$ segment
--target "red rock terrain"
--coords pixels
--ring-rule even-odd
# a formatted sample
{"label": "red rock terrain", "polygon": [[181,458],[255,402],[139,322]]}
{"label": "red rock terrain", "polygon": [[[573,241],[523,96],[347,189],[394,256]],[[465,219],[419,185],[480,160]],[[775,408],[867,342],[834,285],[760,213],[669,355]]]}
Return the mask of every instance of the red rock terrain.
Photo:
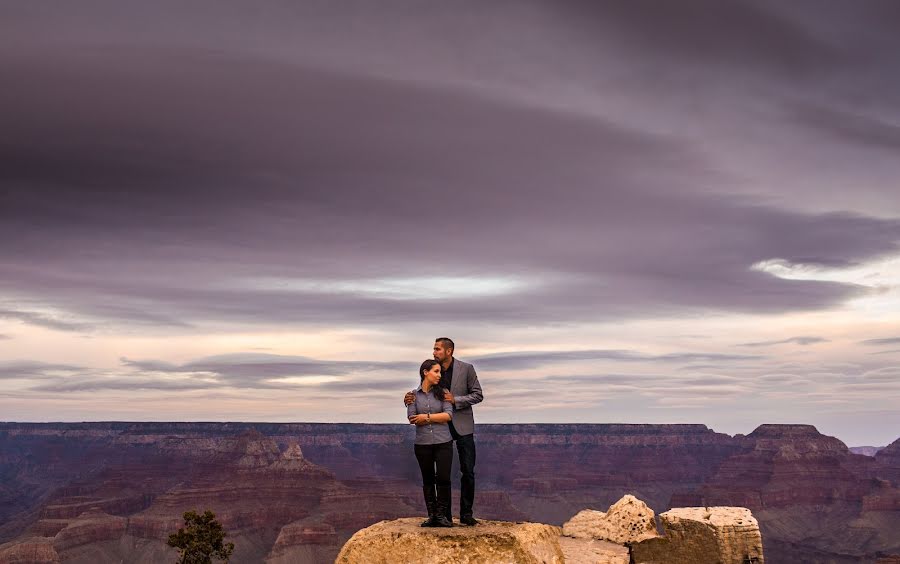
{"label": "red rock terrain", "polygon": [[[185,423],[105,423],[49,424],[0,423],[0,544],[0,562],[173,562],[175,551],[164,540],[179,527],[183,510],[215,510],[236,546],[233,562],[330,562],[353,532],[380,520],[424,514],[418,471],[412,453],[412,429],[404,425]],[[872,457],[853,454],[844,444],[807,426],[763,425],[749,435],[728,436],[699,425],[480,425],[476,437],[478,446],[476,514],[486,518],[561,524],[583,508],[605,508],[628,492],[645,500],[659,513],[671,507],[700,504],[749,506],[760,521],[768,562],[871,562],[900,552],[899,440]]]}
{"label": "red rock terrain", "polygon": [[889,480],[895,485],[900,486],[900,438],[877,453],[874,457],[879,468],[879,476]]}

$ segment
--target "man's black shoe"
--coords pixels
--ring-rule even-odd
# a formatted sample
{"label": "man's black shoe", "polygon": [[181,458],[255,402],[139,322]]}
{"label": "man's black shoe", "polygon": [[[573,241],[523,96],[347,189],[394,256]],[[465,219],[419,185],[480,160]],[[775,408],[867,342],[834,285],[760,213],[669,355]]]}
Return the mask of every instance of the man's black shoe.
{"label": "man's black shoe", "polygon": [[460,517],[460,523],[467,526],[474,526],[478,524],[480,522],[471,516],[462,516],[464,517]]}
{"label": "man's black shoe", "polygon": [[433,517],[434,523],[433,527],[453,527],[453,523],[450,521],[443,515],[438,514]]}
{"label": "man's black shoe", "polygon": [[420,525],[422,527],[436,527],[435,522],[433,517],[429,515],[429,518],[423,521]]}

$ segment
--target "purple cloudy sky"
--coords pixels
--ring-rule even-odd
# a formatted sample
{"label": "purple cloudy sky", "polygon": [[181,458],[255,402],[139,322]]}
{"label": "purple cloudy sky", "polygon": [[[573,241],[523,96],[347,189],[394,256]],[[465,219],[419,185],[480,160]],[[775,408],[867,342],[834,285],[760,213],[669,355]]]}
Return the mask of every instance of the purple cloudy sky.
{"label": "purple cloudy sky", "polygon": [[162,1],[0,2],[0,420],[146,420],[403,421],[399,397],[418,382],[415,369],[439,334],[456,338],[459,358],[475,361],[486,393],[478,421],[703,422],[720,431],[745,434],[762,422],[804,422],[853,444],[885,444],[900,435],[900,140],[900,3],[886,1],[596,1],[334,2]]}

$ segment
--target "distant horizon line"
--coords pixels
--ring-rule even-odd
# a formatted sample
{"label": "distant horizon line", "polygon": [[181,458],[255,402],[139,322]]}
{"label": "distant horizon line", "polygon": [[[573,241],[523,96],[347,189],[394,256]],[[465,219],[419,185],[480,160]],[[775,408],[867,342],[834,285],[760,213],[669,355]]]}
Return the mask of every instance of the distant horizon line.
{"label": "distant horizon line", "polygon": [[[0,427],[11,425],[39,425],[43,426],[62,425],[140,424],[161,425],[178,425],[182,424],[203,425],[321,425],[335,426],[340,425],[407,427],[405,423],[372,423],[347,421],[343,422],[323,421],[244,421],[209,420],[181,421],[168,420],[164,421],[142,420],[95,420],[93,421],[0,421]],[[746,436],[764,427],[775,428],[805,427],[821,435],[839,440],[849,448],[861,448],[866,447],[883,448],[892,442],[882,445],[871,444],[859,445],[850,445],[840,438],[822,433],[815,425],[806,423],[759,423],[749,434],[737,433],[733,434],[717,431],[705,423],[597,423],[575,422],[528,422],[526,423],[478,423],[477,427],[490,427],[536,425],[546,426],[619,427],[663,427],[702,428],[711,432],[734,438],[738,436]]]}

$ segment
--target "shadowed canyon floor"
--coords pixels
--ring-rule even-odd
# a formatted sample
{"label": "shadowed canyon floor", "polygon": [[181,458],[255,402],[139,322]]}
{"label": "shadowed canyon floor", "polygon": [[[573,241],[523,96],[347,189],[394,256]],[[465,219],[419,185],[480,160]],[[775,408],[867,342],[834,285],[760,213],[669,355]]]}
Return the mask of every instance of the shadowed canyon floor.
{"label": "shadowed canyon floor", "polygon": [[[233,562],[332,562],[342,546],[356,531],[379,521],[425,514],[417,468],[412,455],[412,429],[405,425],[210,423],[0,423],[0,544],[0,560],[36,561],[53,550],[63,562],[153,562],[174,560],[174,549],[165,546],[165,538],[179,526],[181,512],[194,508],[215,510],[236,546]],[[870,457],[852,453],[844,444],[805,425],[763,425],[748,435],[728,436],[699,425],[480,425],[476,434],[478,445],[476,516],[488,519],[540,522],[559,526],[583,509],[604,510],[626,493],[634,494],[658,513],[679,506],[744,506],[760,521],[768,564],[814,562],[872,562],[900,552],[900,439]]]}

